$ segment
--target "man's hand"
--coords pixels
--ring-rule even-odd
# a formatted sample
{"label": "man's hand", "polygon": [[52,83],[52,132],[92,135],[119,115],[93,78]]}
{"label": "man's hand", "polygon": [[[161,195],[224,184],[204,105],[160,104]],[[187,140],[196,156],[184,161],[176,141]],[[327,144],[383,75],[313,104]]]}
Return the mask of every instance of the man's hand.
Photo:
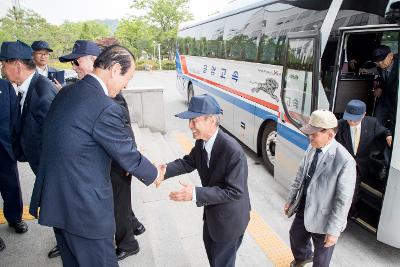
{"label": "man's hand", "polygon": [[386,139],[388,146],[391,147],[392,145],[392,136],[387,136]]}
{"label": "man's hand", "polygon": [[324,247],[330,247],[336,244],[336,243],[338,239],[338,238],[339,237],[328,234],[326,234],[325,236],[324,243]]}
{"label": "man's hand", "polygon": [[382,93],[382,89],[381,88],[377,88],[373,90],[374,97],[380,97]]}
{"label": "man's hand", "polygon": [[161,184],[161,183],[165,178],[165,174],[167,166],[166,164],[162,164],[164,165],[160,165],[156,166],[158,170],[158,174],[159,174],[157,178],[156,178],[154,182],[156,186],[157,189]]}
{"label": "man's hand", "polygon": [[181,190],[172,192],[169,195],[170,199],[176,201],[191,201],[193,197],[193,185],[183,183],[182,181],[179,181],[180,183],[183,187]]}
{"label": "man's hand", "polygon": [[288,211],[290,207],[291,206],[289,202],[286,202],[284,206],[284,211],[285,215],[288,215]]}
{"label": "man's hand", "polygon": [[60,91],[62,87],[62,86],[55,78],[53,81],[54,86],[56,87],[57,91]]}

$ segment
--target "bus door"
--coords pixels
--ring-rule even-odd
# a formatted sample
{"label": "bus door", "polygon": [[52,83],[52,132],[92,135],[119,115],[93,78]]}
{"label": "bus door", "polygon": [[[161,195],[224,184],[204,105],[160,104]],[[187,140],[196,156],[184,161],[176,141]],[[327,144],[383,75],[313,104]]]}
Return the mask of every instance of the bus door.
{"label": "bus door", "polygon": [[[376,25],[378,26],[350,27],[340,29],[340,36],[338,54],[336,66],[336,74],[334,88],[331,98],[331,109],[340,120],[348,102],[353,99],[359,99],[367,104],[366,116],[375,116],[376,99],[372,90],[379,87],[378,70],[372,60],[372,53],[375,47],[382,45],[388,45],[398,62],[400,29],[399,25]],[[366,172],[368,177],[362,177],[358,186],[359,190],[359,199],[353,220],[367,230],[377,235],[377,240],[395,247],[400,248],[400,233],[398,229],[400,222],[400,153],[399,146],[400,141],[396,134],[400,132],[399,124],[393,126],[391,122],[386,127],[391,128],[393,135],[392,149],[388,147],[384,138],[376,144],[369,144],[371,155],[369,161],[371,168]],[[391,159],[388,168],[376,165],[376,153],[380,151],[382,158],[390,149]],[[400,109],[397,104],[396,111],[398,121]],[[397,99],[399,99],[399,89],[397,88]],[[397,86],[399,78],[397,76]]]}
{"label": "bus door", "polygon": [[280,183],[288,188],[295,176],[300,162],[309,143],[308,138],[300,132],[299,128],[308,122],[311,113],[317,106],[317,99],[319,54],[319,34],[315,31],[308,31],[310,32],[288,33],[286,41],[286,51],[282,82],[280,114],[278,119],[277,130],[276,153],[275,178]]}

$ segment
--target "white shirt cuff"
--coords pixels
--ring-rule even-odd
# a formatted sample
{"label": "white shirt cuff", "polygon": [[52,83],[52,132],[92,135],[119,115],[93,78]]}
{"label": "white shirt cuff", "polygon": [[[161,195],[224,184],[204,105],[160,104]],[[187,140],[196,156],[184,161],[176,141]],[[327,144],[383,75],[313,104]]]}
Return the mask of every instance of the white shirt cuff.
{"label": "white shirt cuff", "polygon": [[192,202],[196,202],[196,187],[193,187],[192,198]]}

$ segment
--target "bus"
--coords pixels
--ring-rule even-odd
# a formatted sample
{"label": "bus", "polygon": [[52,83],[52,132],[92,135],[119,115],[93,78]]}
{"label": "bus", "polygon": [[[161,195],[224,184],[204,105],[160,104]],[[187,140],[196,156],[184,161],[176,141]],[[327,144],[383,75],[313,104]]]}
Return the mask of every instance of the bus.
{"label": "bus", "polygon": [[[396,55],[399,51],[399,3],[382,0],[347,0],[313,1],[294,0],[290,1],[260,1],[213,16],[206,20],[181,28],[178,33],[176,59],[177,75],[176,86],[189,102],[193,95],[207,93],[213,95],[221,106],[221,126],[260,156],[276,181],[288,188],[292,181],[309,142],[307,137],[298,130],[307,122],[312,111],[319,109],[329,109],[340,119],[350,99],[359,99],[367,103],[367,115],[373,115],[374,101],[372,90],[376,74],[373,70],[360,74],[371,57],[374,47],[381,44],[388,45]],[[369,177],[360,183],[361,204],[354,221],[377,236],[377,240],[400,249],[400,232],[397,228],[400,223],[400,172],[400,138],[394,134],[392,156],[385,179]],[[396,125],[395,132],[400,132],[400,126]],[[400,108],[396,117],[400,117]]]}

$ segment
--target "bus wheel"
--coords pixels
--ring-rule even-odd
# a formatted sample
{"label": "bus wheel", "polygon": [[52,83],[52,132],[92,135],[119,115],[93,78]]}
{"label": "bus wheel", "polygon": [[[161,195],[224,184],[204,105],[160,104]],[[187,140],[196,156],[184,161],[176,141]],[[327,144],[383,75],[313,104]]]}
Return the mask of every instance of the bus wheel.
{"label": "bus wheel", "polygon": [[277,133],[276,127],[276,123],[274,122],[270,122],[265,126],[263,131],[262,138],[262,155],[264,163],[267,169],[270,173],[272,175],[274,174],[275,152]]}
{"label": "bus wheel", "polygon": [[187,101],[188,105],[191,99],[194,95],[194,92],[192,83],[189,83],[187,93]]}

